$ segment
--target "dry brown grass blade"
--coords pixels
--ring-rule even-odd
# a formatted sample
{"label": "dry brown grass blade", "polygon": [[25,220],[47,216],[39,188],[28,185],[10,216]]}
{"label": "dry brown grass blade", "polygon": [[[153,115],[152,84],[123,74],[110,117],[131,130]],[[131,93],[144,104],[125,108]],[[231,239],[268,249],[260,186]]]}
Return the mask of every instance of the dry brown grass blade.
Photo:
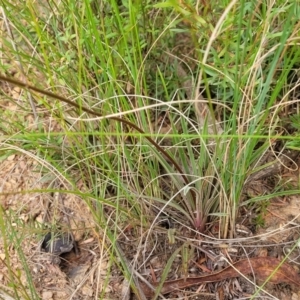
{"label": "dry brown grass blade", "polygon": [[[283,283],[293,284],[300,288],[300,275],[289,264],[285,263],[281,264],[279,259],[271,257],[259,257],[255,258],[252,258],[239,261],[219,272],[204,276],[185,278],[165,282],[161,291],[162,294],[166,294],[178,290],[202,284],[202,283],[215,282],[230,278],[239,277],[241,273],[244,275],[251,274],[253,269],[257,279],[265,281],[270,276],[269,282],[274,284]],[[145,295],[150,298],[153,294],[153,292],[146,284],[141,284]],[[154,287],[158,286],[158,283],[154,283]],[[276,269],[280,265],[277,271]]]}

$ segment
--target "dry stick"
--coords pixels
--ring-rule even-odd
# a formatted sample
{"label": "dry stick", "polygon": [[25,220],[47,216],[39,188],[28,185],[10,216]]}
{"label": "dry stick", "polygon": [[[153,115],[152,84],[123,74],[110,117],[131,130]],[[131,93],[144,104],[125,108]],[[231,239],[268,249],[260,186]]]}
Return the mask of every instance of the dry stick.
{"label": "dry stick", "polygon": [[[60,96],[48,91],[46,91],[36,87],[12,78],[4,76],[0,74],[0,80],[6,81],[12,84],[16,85],[25,89],[34,91],[59,100],[87,113],[89,113],[98,116],[103,117],[102,113],[97,112],[85,107],[79,105],[64,97]],[[158,144],[152,139],[145,134],[145,138],[157,149],[170,161],[172,162],[182,177],[185,183],[189,186],[189,181],[180,167],[176,161]],[[127,120],[117,117],[110,117],[107,119],[111,119],[125,124],[133,128],[144,136],[145,132],[133,123]],[[194,200],[196,201],[194,193],[191,193]]]}

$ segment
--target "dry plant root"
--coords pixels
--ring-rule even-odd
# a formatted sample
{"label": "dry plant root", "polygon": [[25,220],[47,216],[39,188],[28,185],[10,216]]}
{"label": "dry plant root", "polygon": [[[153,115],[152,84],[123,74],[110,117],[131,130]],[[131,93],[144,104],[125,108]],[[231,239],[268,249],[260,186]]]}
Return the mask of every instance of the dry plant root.
{"label": "dry plant root", "polygon": [[[189,287],[199,285],[203,283],[216,282],[231,278],[238,277],[244,275],[251,274],[253,269],[257,279],[262,281],[269,280],[267,281],[274,284],[285,283],[292,284],[300,288],[300,275],[289,264],[285,263],[281,264],[281,260],[271,257],[257,257],[242,260],[235,263],[218,272],[204,276],[184,278],[165,282],[161,290],[161,294],[167,294],[173,291],[180,290]],[[143,283],[139,283],[146,297],[150,297],[154,295],[154,291],[147,285]],[[154,288],[160,284],[158,283],[153,283]]]}

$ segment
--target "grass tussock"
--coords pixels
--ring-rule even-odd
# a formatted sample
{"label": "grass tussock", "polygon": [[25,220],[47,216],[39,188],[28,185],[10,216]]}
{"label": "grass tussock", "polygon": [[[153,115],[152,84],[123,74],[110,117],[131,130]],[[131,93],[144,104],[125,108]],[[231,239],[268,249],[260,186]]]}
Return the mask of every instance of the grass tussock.
{"label": "grass tussock", "polygon": [[[271,163],[262,159],[266,153],[273,152],[276,160],[286,148],[299,150],[298,126],[299,72],[299,9],[295,1],[274,1],[270,3],[259,1],[133,1],[43,1],[37,4],[32,1],[21,1],[17,8],[13,1],[1,0],[1,84],[0,157],[2,162],[12,155],[22,155],[34,163],[33,171],[40,175],[40,187],[29,187],[26,191],[2,190],[2,197],[17,193],[25,194],[58,192],[77,196],[89,209],[95,230],[104,243],[102,251],[109,254],[110,266],[117,264],[129,280],[132,274],[117,242],[126,235],[127,229],[137,226],[140,238],[139,245],[150,242],[162,220],[168,219],[173,225],[167,230],[166,240],[171,244],[184,237],[174,234],[182,226],[197,236],[213,232],[216,239],[233,239],[236,235],[236,224],[241,207],[262,206],[270,199],[285,194],[298,194],[300,189],[283,184],[266,194],[249,195],[248,186],[254,175]],[[28,286],[22,288],[17,274],[9,267],[9,281],[14,287],[13,293],[28,300],[38,298],[24,254],[20,248],[18,252],[28,280]],[[22,242],[15,231],[8,231],[19,212],[12,216],[1,209],[0,228],[8,267],[10,245]],[[175,256],[171,256],[162,277],[166,279]],[[33,235],[42,234],[31,228]],[[27,228],[26,222],[19,227]],[[4,76],[12,79],[5,82]]]}

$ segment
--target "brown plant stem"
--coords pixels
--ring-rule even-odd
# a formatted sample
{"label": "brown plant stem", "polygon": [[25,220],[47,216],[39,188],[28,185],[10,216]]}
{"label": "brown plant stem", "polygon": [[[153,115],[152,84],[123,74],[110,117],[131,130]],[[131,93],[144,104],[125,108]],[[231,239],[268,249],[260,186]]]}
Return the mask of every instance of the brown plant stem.
{"label": "brown plant stem", "polygon": [[[90,109],[79,105],[64,97],[48,91],[41,89],[29,84],[25,83],[13,78],[4,76],[0,74],[0,80],[8,82],[12,84],[20,87],[24,89],[34,91],[50,97],[57,99],[85,112],[93,115],[102,117],[103,115],[99,112]],[[188,186],[189,182],[187,178],[178,164],[164,149],[151,138],[145,135],[145,138],[170,161],[172,162],[182,177],[184,181]],[[129,121],[122,118],[116,117],[110,117],[107,119],[111,119],[121,123],[123,123],[132,128],[142,134],[146,134],[143,130],[133,123]],[[196,201],[194,193],[192,193],[193,200]]]}

